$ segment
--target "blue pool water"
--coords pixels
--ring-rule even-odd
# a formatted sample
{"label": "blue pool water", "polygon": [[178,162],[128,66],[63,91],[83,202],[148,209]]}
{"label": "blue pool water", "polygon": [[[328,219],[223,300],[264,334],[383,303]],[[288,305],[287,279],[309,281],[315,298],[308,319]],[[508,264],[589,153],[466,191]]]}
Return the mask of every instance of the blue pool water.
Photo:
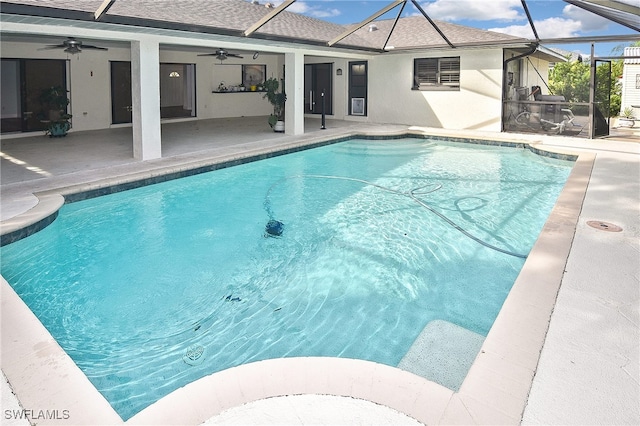
{"label": "blue pool water", "polygon": [[[568,176],[573,163],[542,157],[523,149],[415,139],[387,141],[349,141],[65,205],[56,220],[44,230],[2,248],[2,274],[123,419],[128,418],[171,391],[208,374],[248,362],[277,357],[324,356],[359,358],[395,366],[412,362],[402,359],[430,323],[445,331],[449,323],[465,333],[486,336],[525,259],[510,254],[528,254]],[[272,238],[264,230],[270,218],[283,224],[282,236]],[[433,343],[433,335],[422,339]]]}

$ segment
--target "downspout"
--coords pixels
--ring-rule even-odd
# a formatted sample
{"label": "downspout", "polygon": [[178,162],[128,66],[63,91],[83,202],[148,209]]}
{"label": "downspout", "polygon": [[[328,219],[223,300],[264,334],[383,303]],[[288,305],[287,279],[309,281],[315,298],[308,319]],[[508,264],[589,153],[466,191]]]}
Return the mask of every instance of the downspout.
{"label": "downspout", "polygon": [[505,112],[505,91],[507,71],[507,65],[512,61],[520,59],[528,56],[532,54],[538,49],[539,43],[535,42],[532,46],[530,50],[522,54],[504,60],[503,65],[503,81],[502,90],[501,115],[501,128],[503,133],[505,130],[505,124],[504,120]]}

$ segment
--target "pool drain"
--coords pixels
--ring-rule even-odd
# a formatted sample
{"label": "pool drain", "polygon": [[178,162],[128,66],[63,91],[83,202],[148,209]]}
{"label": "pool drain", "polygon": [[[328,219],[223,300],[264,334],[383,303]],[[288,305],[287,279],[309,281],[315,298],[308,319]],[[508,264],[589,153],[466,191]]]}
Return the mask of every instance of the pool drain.
{"label": "pool drain", "polygon": [[619,226],[612,223],[601,221],[587,221],[587,225],[596,229],[597,229],[609,232],[621,232],[622,228]]}
{"label": "pool drain", "polygon": [[194,366],[201,364],[203,360],[204,347],[199,345],[193,345],[188,347],[183,359],[184,362],[189,365]]}

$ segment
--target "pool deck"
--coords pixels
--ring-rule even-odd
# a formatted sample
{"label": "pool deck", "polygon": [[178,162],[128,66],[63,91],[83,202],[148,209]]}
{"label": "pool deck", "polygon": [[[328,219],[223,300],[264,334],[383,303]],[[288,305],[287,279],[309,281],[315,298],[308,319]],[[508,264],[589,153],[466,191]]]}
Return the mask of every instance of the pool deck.
{"label": "pool deck", "polygon": [[[208,165],[315,143],[324,139],[359,134],[409,133],[524,142],[547,151],[580,154],[571,176],[459,392],[455,392],[405,371],[366,361],[332,358],[285,358],[252,363],[210,375],[177,390],[131,418],[126,424],[417,424],[481,424],[640,424],[640,129],[631,129],[617,138],[594,140],[365,124],[328,120],[326,130],[319,130],[319,120],[307,120],[305,135],[294,137],[263,131],[264,122],[252,118],[163,124],[163,158],[145,162],[133,161],[129,128],[71,134],[58,140],[39,137],[2,140],[0,225],[3,233],[31,224],[59,206],[64,195]],[[1,367],[17,398],[2,379],[3,424],[30,424],[5,413],[20,404],[37,424],[113,424],[124,423],[13,291],[3,278],[1,284]],[[611,233],[612,227],[590,227],[589,222],[617,224],[623,231]]]}

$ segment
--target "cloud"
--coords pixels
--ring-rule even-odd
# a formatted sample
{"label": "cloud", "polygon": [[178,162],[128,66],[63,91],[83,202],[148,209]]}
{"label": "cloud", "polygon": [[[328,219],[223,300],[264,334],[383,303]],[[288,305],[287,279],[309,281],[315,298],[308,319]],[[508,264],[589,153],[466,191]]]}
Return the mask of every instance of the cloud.
{"label": "cloud", "polygon": [[341,11],[337,9],[330,9],[326,10],[312,10],[311,15],[317,18],[325,18],[337,16],[341,15]]}
{"label": "cloud", "polygon": [[522,8],[520,0],[494,0],[490,1],[482,0],[438,0],[428,3],[422,3],[421,6],[431,18],[447,21],[467,20],[484,21],[513,21],[525,18],[525,14],[521,13]]}
{"label": "cloud", "polygon": [[562,14],[568,18],[575,20],[581,23],[581,30],[586,32],[593,31],[605,30],[611,21],[610,21],[595,14],[572,5],[568,5],[563,8]]}
{"label": "cloud", "polygon": [[[535,28],[540,38],[560,38],[573,37],[577,36],[582,27],[581,22],[570,19],[560,18],[548,18],[541,21],[534,21]],[[489,28],[488,30],[525,38],[534,38],[534,34],[529,24],[527,24],[495,28]]]}
{"label": "cloud", "polygon": [[[341,11],[335,8],[323,8],[319,6],[312,6],[308,3],[303,1],[297,1],[287,7],[287,11],[302,14],[313,17],[322,19],[323,18],[329,18],[341,15]],[[281,1],[277,2],[274,4],[279,4],[283,2]]]}
{"label": "cloud", "polygon": [[[577,37],[585,32],[602,31],[606,29],[610,21],[597,15],[572,5],[566,5],[562,11],[562,17],[553,17],[541,20],[534,20],[534,24],[540,38],[560,38]],[[511,35],[529,38],[533,38],[533,33],[528,23],[521,25],[515,25],[488,29],[491,31],[499,32]]]}

